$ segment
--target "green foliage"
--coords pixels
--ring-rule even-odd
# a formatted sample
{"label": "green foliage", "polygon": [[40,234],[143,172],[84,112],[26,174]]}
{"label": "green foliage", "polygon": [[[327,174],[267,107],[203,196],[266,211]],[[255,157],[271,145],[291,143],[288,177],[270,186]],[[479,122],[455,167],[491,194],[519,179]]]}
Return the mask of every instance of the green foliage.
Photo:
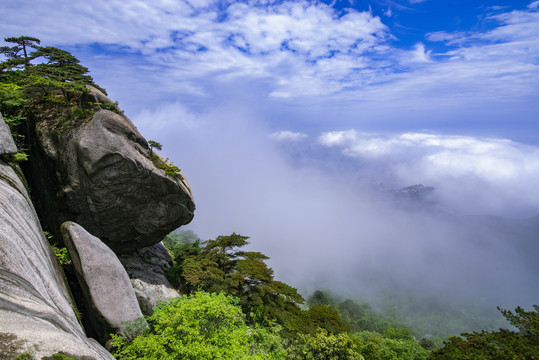
{"label": "green foliage", "polygon": [[131,321],[125,321],[120,324],[123,326],[123,332],[127,340],[130,341],[134,340],[136,337],[144,335],[148,333],[149,331],[148,325],[146,320],[144,317],[140,317]]}
{"label": "green foliage", "polygon": [[28,156],[27,154],[22,152],[19,152],[15,154],[5,155],[0,155],[0,159],[5,162],[9,164],[17,163],[21,162],[26,161],[28,160]]}
{"label": "green foliage", "polygon": [[160,169],[164,170],[165,174],[174,178],[181,181],[183,178],[181,174],[181,170],[176,166],[167,158],[163,160],[163,158],[157,155],[153,155],[153,148],[160,150],[162,149],[162,145],[156,141],[150,140],[148,141],[149,149],[149,155],[155,166]]}
{"label": "green foliage", "polygon": [[432,338],[424,337],[419,340],[420,347],[421,345],[425,350],[432,351],[442,347],[443,345],[443,341],[439,338]]}
{"label": "green foliage", "polygon": [[80,64],[78,59],[68,52],[54,47],[45,47],[39,46],[39,39],[25,36],[5,38],[5,42],[12,42],[14,46],[0,46],[0,52],[5,56],[5,60],[0,63],[0,109],[12,131],[20,149],[23,139],[18,139],[21,135],[20,126],[32,113],[46,114],[49,120],[57,122],[62,120],[67,123],[74,119],[86,118],[92,114],[92,108],[84,108],[82,98],[89,92],[85,85],[94,85],[93,80],[88,74],[88,69]]}
{"label": "green foliage", "polygon": [[155,155],[150,155],[150,158],[156,167],[160,169],[164,170],[165,174],[174,178],[178,180],[183,180],[183,176],[181,174],[181,170],[171,162],[168,158],[164,159],[159,156]]}
{"label": "green foliage", "polygon": [[23,96],[22,87],[12,83],[4,83],[0,82],[0,112],[9,128],[16,143],[19,148],[23,148],[24,137],[21,133],[20,128],[21,124],[27,119],[23,114],[22,110],[27,101]]}
{"label": "green foliage", "polygon": [[346,299],[340,303],[338,297],[326,290],[315,290],[312,295],[308,297],[307,303],[311,306],[317,305],[324,305],[329,306],[337,310],[342,318],[348,325],[352,331],[361,331],[366,330],[371,331],[382,332],[391,327],[402,326],[402,324],[391,321],[387,316],[384,316],[375,311],[368,303],[357,300]]}
{"label": "green foliage", "polygon": [[153,148],[157,149],[158,150],[162,150],[162,145],[156,141],[150,140],[149,139],[148,144],[150,148],[150,156],[154,155],[153,154]]}
{"label": "green foliage", "polygon": [[44,234],[48,241],[50,243],[56,257],[58,264],[62,266],[65,265],[69,265],[73,262],[72,261],[68,252],[67,248],[64,246],[54,242],[54,236],[49,232],[44,230]]}
{"label": "green foliage", "polygon": [[39,39],[27,36],[22,36],[18,37],[10,37],[4,38],[4,42],[16,44],[13,47],[5,46],[0,47],[0,52],[8,59],[0,64],[0,71],[16,69],[23,67],[26,69],[30,66],[30,60],[36,57],[29,53],[29,48],[38,49],[40,43]]}
{"label": "green foliage", "polygon": [[394,339],[398,339],[409,340],[414,339],[413,335],[411,333],[407,328],[390,328],[386,330],[385,330],[383,334],[384,338]]}
{"label": "green foliage", "polygon": [[534,311],[527,312],[523,308],[519,307],[515,308],[515,313],[509,310],[505,310],[498,307],[498,309],[507,320],[508,321],[519,330],[520,334],[530,339],[535,342],[539,342],[539,305],[533,305]]}
{"label": "green foliage", "polygon": [[32,354],[28,353],[24,353],[19,355],[13,360],[36,360],[36,359]]}
{"label": "green foliage", "polygon": [[432,353],[429,359],[444,360],[454,359],[471,360],[500,360],[504,359],[523,360],[534,360],[539,358],[539,341],[537,336],[539,331],[539,307],[534,304],[534,311],[528,312],[519,307],[516,308],[514,313],[508,310],[499,309],[500,311],[511,324],[519,329],[519,332],[502,329],[498,331],[488,332],[484,331],[468,333],[464,333],[459,337],[451,337],[444,343],[444,347]]}
{"label": "green foliage", "polygon": [[211,294],[204,292],[198,293],[164,302],[155,307],[153,315],[148,318],[150,329],[147,333],[136,338],[131,342],[124,338],[113,335],[114,355],[122,359],[239,359],[282,359],[287,353],[280,344],[278,336],[258,327],[248,326],[235,298],[221,294]]}
{"label": "green foliage", "polygon": [[54,354],[49,357],[44,357],[43,360],[77,360],[62,353],[57,353],[55,354]]}
{"label": "green foliage", "polygon": [[[249,244],[248,237],[233,233],[227,236],[219,236],[215,239],[206,241],[203,246],[197,241],[175,247],[175,265],[167,274],[179,276],[173,281],[181,286],[183,292],[188,293],[198,290],[202,290],[210,292],[219,292],[223,291],[240,299],[240,304],[250,323],[257,322],[268,327],[275,321],[288,330],[292,331],[292,324],[302,322],[297,318],[291,322],[286,321],[287,316],[283,313],[290,311],[296,316],[300,310],[298,304],[303,303],[303,298],[298,294],[297,290],[281,282],[274,280],[273,270],[264,263],[269,258],[260,252],[244,251],[240,249]],[[315,327],[308,330],[314,331]]]}
{"label": "green foliage", "polygon": [[111,111],[123,116],[124,112],[123,111],[119,109],[119,104],[117,101],[113,103],[88,102],[90,103],[89,104],[95,108],[94,112],[100,109],[103,109]]}
{"label": "green foliage", "polygon": [[364,358],[357,350],[357,348],[348,335],[344,333],[336,335],[332,334],[328,334],[328,332],[320,329],[315,335],[310,335],[300,334],[298,338],[289,350],[289,359],[294,360],[364,360]]}
{"label": "green foliage", "polygon": [[350,326],[353,331],[361,331],[366,330],[371,331],[382,332],[389,328],[393,325],[385,318],[379,314],[367,303],[357,300],[347,299],[338,304],[337,308],[343,318]]}
{"label": "green foliage", "polygon": [[184,252],[193,253],[186,249],[191,248],[195,248],[200,249],[199,242],[200,244],[200,240],[197,235],[190,230],[185,231],[173,232],[169,234],[163,239],[163,243],[173,258],[181,257],[181,261],[185,260],[185,255],[180,255],[180,252]]}
{"label": "green foliage", "polygon": [[307,299],[307,303],[309,306],[313,306],[318,304],[323,305],[330,305],[334,306],[338,303],[337,299],[332,296],[328,291],[317,290],[313,292],[313,294]]}
{"label": "green foliage", "polygon": [[317,304],[307,310],[306,313],[309,318],[315,326],[315,327],[324,329],[331,333],[339,334],[339,333],[348,331],[350,328],[348,324],[341,318],[338,312],[331,307],[326,305]]}
{"label": "green foliage", "polygon": [[407,292],[393,291],[377,301],[379,309],[370,313],[374,316],[365,316],[361,322],[351,321],[351,327],[355,330],[367,330],[381,332],[388,328],[398,328],[407,327],[416,338],[420,338],[426,335],[443,338],[464,332],[484,329],[488,331],[502,327],[505,322],[503,318],[495,308],[485,310],[484,305],[479,305],[472,301],[466,302],[453,302],[446,298],[437,298],[431,297],[423,298],[416,294]]}
{"label": "green foliage", "polygon": [[[385,336],[375,332],[367,331],[363,331],[358,333],[354,334],[354,341],[357,345],[361,354],[365,357],[365,360],[396,360],[400,359],[421,360],[426,359],[429,354],[414,338],[393,338]],[[389,335],[393,336],[397,334],[403,335],[402,329],[392,329],[396,331],[390,331]]]}
{"label": "green foliage", "polygon": [[70,256],[66,247],[61,246],[57,244],[52,244],[51,246],[55,254],[57,261],[59,265],[70,265],[72,262]]}

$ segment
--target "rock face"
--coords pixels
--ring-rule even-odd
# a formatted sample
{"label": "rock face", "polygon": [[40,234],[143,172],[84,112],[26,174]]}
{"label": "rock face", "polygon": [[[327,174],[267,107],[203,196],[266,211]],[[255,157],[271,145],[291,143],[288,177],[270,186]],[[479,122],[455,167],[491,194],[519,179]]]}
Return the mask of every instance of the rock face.
{"label": "rock face", "polygon": [[[114,359],[97,341],[88,338],[76,314],[76,306],[61,269],[39,223],[37,214],[57,240],[63,238],[68,246],[81,292],[74,275],[70,280],[78,303],[84,304],[82,322],[91,336],[104,344],[112,332],[124,332],[124,322],[140,318],[142,314],[138,300],[148,314],[158,301],[179,295],[164,277],[170,258],[160,242],[167,233],[192,220],[195,208],[190,187],[181,172],[150,149],[147,142],[129,119],[122,114],[109,98],[95,88],[90,88],[90,93],[79,101],[89,109],[103,108],[87,119],[68,120],[53,117],[54,111],[34,115],[28,122],[26,140],[30,142],[30,160],[21,165],[28,181],[36,208],[32,206],[25,187],[13,168],[0,161],[0,359],[12,359],[25,352],[39,358],[61,352],[77,359]],[[0,155],[16,154],[17,150],[7,126],[0,117]],[[131,280],[116,254],[127,254],[123,262],[133,279]]]}
{"label": "rock face", "polygon": [[170,255],[161,242],[153,246],[141,249],[129,254],[124,254],[118,257],[124,266],[129,276],[142,312],[146,315],[151,315],[153,312],[153,308],[160,301],[167,300],[174,297],[179,297],[180,295],[172,286],[165,276],[165,271],[169,268],[172,261]]}
{"label": "rock face", "polygon": [[158,243],[171,231],[191,221],[195,207],[189,185],[182,175],[175,177],[167,175],[158,165],[164,161],[157,154],[152,160],[147,142],[128,118],[107,110],[99,110],[88,123],[78,124],[62,131],[38,122],[35,129],[35,152],[30,155],[33,188],[40,189],[34,194],[43,206],[38,209],[54,233],[64,221],[74,221],[107,244],[115,253],[125,253]]}
{"label": "rock face", "polygon": [[124,268],[113,251],[97,238],[89,233],[78,224],[71,222],[65,222],[61,228],[62,234],[69,251],[77,277],[84,293],[86,302],[87,315],[98,338],[104,344],[110,338],[109,333],[122,333],[124,326],[123,322],[132,321],[143,316],[142,315],[129,278]]}
{"label": "rock face", "polygon": [[0,161],[0,359],[13,359],[18,355],[27,352],[39,358],[59,352],[72,355],[79,359],[114,359],[105,349],[94,340],[87,338],[76,317],[67,287],[59,269],[53,252],[45,237],[25,188],[11,167]]}
{"label": "rock face", "polygon": [[14,154],[17,153],[17,148],[11,134],[10,130],[8,126],[4,121],[2,114],[0,112],[0,155]]}

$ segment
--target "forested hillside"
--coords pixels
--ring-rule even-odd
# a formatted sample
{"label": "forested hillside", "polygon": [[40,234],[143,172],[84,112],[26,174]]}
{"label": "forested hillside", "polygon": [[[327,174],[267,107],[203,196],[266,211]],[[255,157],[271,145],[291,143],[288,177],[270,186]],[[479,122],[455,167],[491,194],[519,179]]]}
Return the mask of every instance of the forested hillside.
{"label": "forested hillside", "polygon": [[[398,313],[404,310],[394,298],[381,313],[362,300],[340,299],[335,295],[321,290],[314,291],[305,301],[295,288],[273,279],[273,272],[263,261],[269,259],[261,253],[241,250],[248,245],[247,237],[233,234],[202,242],[190,230],[169,234],[163,241],[174,258],[174,266],[170,268],[167,277],[187,296],[159,306],[149,319],[150,329],[143,331],[133,339],[116,338],[117,355],[126,359],[166,357],[172,351],[178,359],[185,358],[327,359],[536,359],[538,353],[539,307],[529,312],[519,307],[513,312],[499,309],[507,321],[500,326],[517,330],[507,330],[472,332],[443,339],[425,331],[444,333],[456,323],[462,326],[478,323],[466,311],[455,308],[443,308],[443,302],[433,303],[427,311],[415,310],[415,317],[404,317]],[[491,327],[498,323],[486,315],[483,321]],[[416,303],[417,308],[426,304]],[[217,342],[224,347],[215,346]]]}

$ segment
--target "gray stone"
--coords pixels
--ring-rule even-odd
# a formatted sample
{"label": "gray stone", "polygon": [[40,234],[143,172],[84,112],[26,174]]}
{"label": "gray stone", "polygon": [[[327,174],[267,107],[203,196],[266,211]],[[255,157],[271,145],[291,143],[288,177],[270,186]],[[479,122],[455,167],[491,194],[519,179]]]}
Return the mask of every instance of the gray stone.
{"label": "gray stone", "polygon": [[90,85],[86,85],[86,87],[89,91],[89,95],[88,96],[94,103],[109,104],[114,104],[114,101],[107,96],[101,91],[95,87]]}
{"label": "gray stone", "polygon": [[122,333],[126,322],[132,321],[143,316],[141,312],[129,278],[124,268],[113,251],[96,237],[90,234],[81,226],[73,222],[65,222],[61,227],[62,234],[72,260],[76,275],[84,294],[89,318],[100,342],[104,344],[109,338],[110,333]]}
{"label": "gray stone", "polygon": [[144,280],[136,278],[132,278],[131,281],[133,288],[141,309],[144,315],[149,316],[153,314],[153,309],[159,302],[169,300],[169,299],[181,296],[176,290],[165,284],[154,284],[146,282]]}
{"label": "gray stone", "polygon": [[158,302],[181,296],[173,287],[167,279],[165,273],[172,263],[170,255],[162,243],[152,246],[143,248],[131,253],[120,255],[119,259],[124,266],[129,276],[142,312],[146,315],[151,315],[153,312],[153,308]]}
{"label": "gray stone", "polygon": [[27,352],[39,358],[59,352],[76,355],[88,359],[114,359],[103,347],[93,340],[87,338],[75,315],[74,306],[53,252],[44,235],[31,202],[22,183],[11,167],[0,161],[0,359],[11,359],[19,354]]}
{"label": "gray stone", "polygon": [[12,136],[10,130],[8,126],[4,121],[2,114],[0,112],[0,155],[14,154],[17,153],[17,148]]}
{"label": "gray stone", "polygon": [[62,131],[38,122],[35,135],[38,140],[30,157],[31,167],[36,171],[31,177],[31,187],[41,189],[36,195],[43,207],[39,209],[54,233],[64,221],[74,221],[99,238],[117,253],[125,253],[160,242],[165,235],[178,227],[191,221],[195,208],[191,190],[184,176],[176,178],[167,175],[163,169],[158,168],[151,158],[147,142],[128,118],[107,110],[100,110],[90,121]]}

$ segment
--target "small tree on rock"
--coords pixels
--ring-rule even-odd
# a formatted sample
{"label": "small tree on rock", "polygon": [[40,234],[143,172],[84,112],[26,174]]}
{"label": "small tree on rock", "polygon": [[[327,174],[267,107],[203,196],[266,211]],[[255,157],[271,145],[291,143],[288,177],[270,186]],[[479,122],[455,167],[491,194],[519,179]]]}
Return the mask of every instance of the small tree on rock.
{"label": "small tree on rock", "polygon": [[159,143],[155,141],[149,139],[148,144],[150,148],[150,156],[153,156],[153,148],[157,149],[158,150],[162,150],[162,145]]}

